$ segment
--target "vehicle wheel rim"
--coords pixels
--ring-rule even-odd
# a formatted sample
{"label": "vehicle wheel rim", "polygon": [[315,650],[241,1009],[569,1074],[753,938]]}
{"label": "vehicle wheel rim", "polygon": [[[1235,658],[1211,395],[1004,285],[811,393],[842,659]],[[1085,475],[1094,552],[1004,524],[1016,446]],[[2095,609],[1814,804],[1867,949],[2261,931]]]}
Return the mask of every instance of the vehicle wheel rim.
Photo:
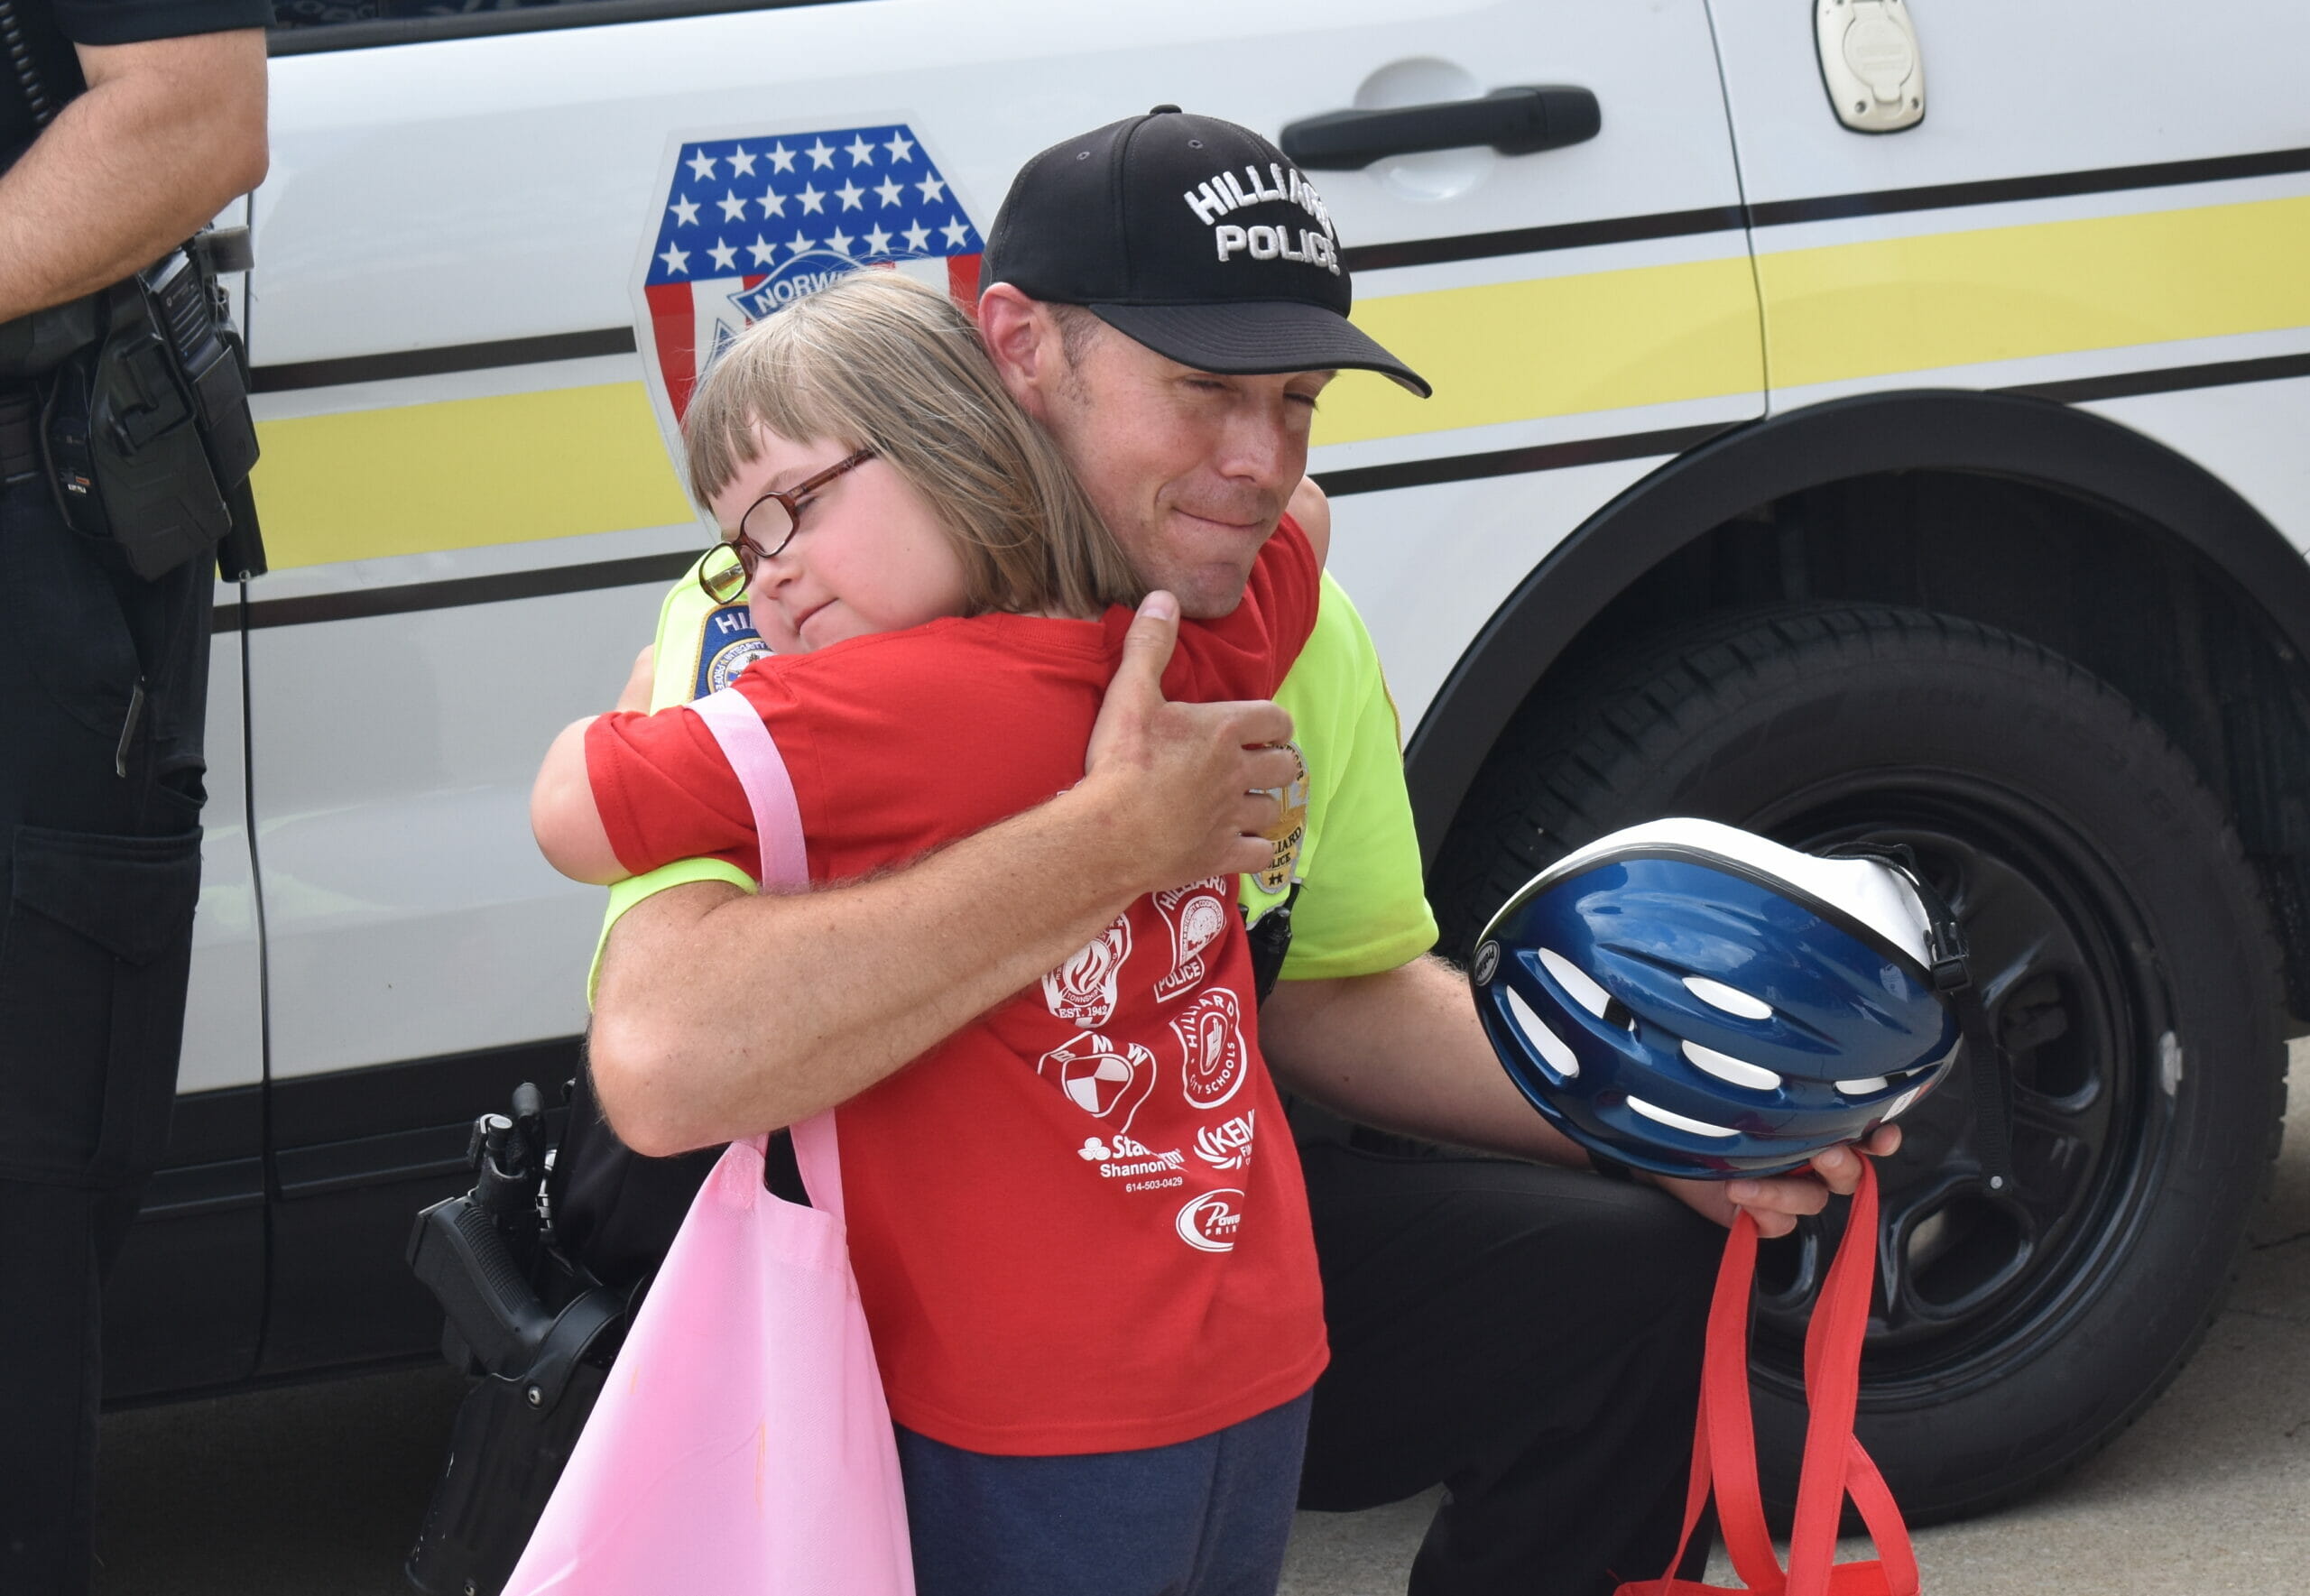
{"label": "vehicle wheel rim", "polygon": [[[1843,777],[1789,796],[1745,820],[1751,827],[1811,852],[1853,841],[1908,844],[1927,880],[1946,897],[1972,943],[1973,976],[2014,1067],[2014,1184],[2010,1193],[1990,1193],[1973,1145],[1970,1073],[1964,1068],[1903,1117],[1904,1150],[1880,1165],[1880,1270],[1863,1367],[1863,1405],[1884,1409],[1945,1399],[2008,1370],[2015,1355],[2048,1342],[2121,1262],[2159,1175],[2179,1062],[2140,917],[2115,871],[2089,841],[2019,795],[1992,783],[1945,771],[1882,771]],[[1767,1245],[1759,1265],[1753,1370],[1761,1387],[1797,1395],[1803,1333],[1826,1263],[1843,1233],[1843,1204]]]}

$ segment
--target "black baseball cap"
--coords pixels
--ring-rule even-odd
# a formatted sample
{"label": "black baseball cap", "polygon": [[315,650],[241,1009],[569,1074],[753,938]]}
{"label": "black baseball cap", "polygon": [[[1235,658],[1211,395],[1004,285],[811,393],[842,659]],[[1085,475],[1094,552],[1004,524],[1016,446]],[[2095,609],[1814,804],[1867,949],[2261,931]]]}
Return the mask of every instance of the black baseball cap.
{"label": "black baseball cap", "polygon": [[1049,147],[1021,169],[987,235],[980,285],[1007,282],[1036,300],[1084,306],[1132,339],[1184,365],[1226,375],[1344,368],[1379,371],[1424,398],[1431,392],[1424,380],[1348,320],[1352,282],[1329,213],[1307,180],[1268,140],[1234,123],[1159,106],[1146,115],[1124,119]]}

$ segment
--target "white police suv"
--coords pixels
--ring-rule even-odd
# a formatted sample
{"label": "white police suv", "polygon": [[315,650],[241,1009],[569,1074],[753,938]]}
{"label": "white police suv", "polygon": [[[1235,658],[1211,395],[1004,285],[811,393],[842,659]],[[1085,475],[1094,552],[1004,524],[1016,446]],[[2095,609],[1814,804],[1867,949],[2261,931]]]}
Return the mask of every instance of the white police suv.
{"label": "white police suv", "polygon": [[[1883,1299],[1867,1363],[1862,1432],[1918,1519],[1984,1507],[2046,1481],[2115,1433],[2168,1381],[2213,1314],[2278,1134],[2286,1038],[2310,1004],[2310,121],[2299,87],[2310,10],[2288,0],[2035,6],[1969,0],[1184,0],[1156,4],[906,0],[278,0],[271,174],[250,205],[258,263],[245,281],[273,574],[218,595],[208,870],[174,1146],[113,1289],[114,1395],[152,1395],[430,1354],[439,1316],[399,1256],[413,1210],[460,1185],[467,1123],[517,1082],[572,1073],[597,901],[534,856],[523,799],[550,731],[613,697],[665,586],[706,540],[669,462],[666,418],[721,339],[836,273],[880,260],[969,296],[985,227],[1017,164],[1057,137],[1169,100],[1265,131],[1316,175],[1357,280],[1357,319],[1436,384],[1427,404],[1358,374],[1326,393],[1313,466],[1336,506],[1333,560],[1390,667],[1448,949],[1538,866],[1583,838],[1661,812],[1714,816],[1806,847],[1851,838],[1907,843],[1962,912],[2017,1081],[2012,1190],[1981,1179],[1961,1087],[1920,1104],[1886,1185]],[[1834,1238],[1808,1230],[1767,1264],[1755,1371],[1764,1424],[1793,1437],[1798,1325]]]}

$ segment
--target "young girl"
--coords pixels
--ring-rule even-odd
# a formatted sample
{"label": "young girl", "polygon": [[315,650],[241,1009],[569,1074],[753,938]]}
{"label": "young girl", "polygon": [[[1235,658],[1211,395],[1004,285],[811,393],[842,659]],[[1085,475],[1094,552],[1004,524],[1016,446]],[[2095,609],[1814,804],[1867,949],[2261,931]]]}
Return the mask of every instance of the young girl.
{"label": "young girl", "polygon": [[[1326,1360],[1316,1265],[1297,1160],[1257,1044],[1250,958],[1231,883],[1212,879],[1142,898],[1058,971],[837,1110],[852,1257],[901,1441],[922,1591],[1247,1591],[1272,1588],[1290,1516],[1307,1392]],[[685,423],[692,484],[729,538],[701,569],[717,598],[745,593],[772,654],[735,684],[763,717],[792,776],[814,882],[849,880],[983,828],[1073,785],[1138,592],[1126,564],[1052,447],[1007,395],[958,310],[895,274],[859,272],[749,329],[703,383]],[[539,780],[532,820],[549,859],[580,879],[605,880],[708,853],[757,868],[749,806],[703,722],[679,708],[581,721],[558,741]],[[1224,619],[1184,626],[1163,686],[1172,698],[1270,697],[1316,620],[1318,558],[1289,517],[1259,555],[1243,605]]]}

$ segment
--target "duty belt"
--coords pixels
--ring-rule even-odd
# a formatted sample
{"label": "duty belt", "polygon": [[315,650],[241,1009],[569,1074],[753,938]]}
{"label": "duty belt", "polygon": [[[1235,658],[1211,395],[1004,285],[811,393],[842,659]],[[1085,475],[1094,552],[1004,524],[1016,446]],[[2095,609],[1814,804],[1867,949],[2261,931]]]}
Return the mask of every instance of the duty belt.
{"label": "duty belt", "polygon": [[39,405],[36,392],[30,384],[0,384],[0,485],[13,486],[38,476],[42,466],[38,433]]}

